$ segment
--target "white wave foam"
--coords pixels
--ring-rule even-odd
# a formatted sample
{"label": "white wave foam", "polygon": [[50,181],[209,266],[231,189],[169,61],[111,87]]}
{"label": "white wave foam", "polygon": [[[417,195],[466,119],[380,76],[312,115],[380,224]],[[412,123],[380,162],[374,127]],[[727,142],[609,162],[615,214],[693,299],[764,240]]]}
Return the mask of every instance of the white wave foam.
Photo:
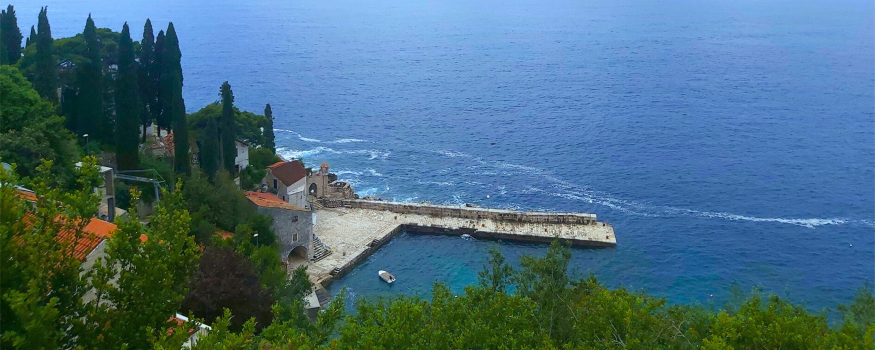
{"label": "white wave foam", "polygon": [[316,147],[316,148],[305,150],[292,149],[283,147],[278,148],[277,152],[286,159],[305,158],[312,157],[316,155],[324,153],[339,154],[362,154],[367,155],[369,160],[379,159],[384,160],[392,153],[390,151],[378,150],[336,150],[332,148],[321,146]]}
{"label": "white wave foam", "polygon": [[459,157],[463,157],[470,158],[471,156],[463,152],[458,151],[446,150],[439,150],[434,152],[452,158]]}
{"label": "white wave foam", "polygon": [[366,140],[351,138],[344,138],[346,139],[342,139],[330,141],[326,142],[329,143],[335,143],[340,144],[344,143],[363,142],[369,142]]}
{"label": "white wave foam", "polygon": [[295,135],[302,141],[314,143],[323,143],[340,144],[358,142],[368,142],[367,140],[352,138],[345,138],[329,141],[323,141],[319,139],[312,138],[306,137],[295,131],[287,129],[283,129],[275,128],[274,131],[277,132],[281,132],[290,133]]}
{"label": "white wave foam", "polygon": [[376,176],[380,177],[384,176],[380,173],[379,173],[373,169],[369,169],[371,168],[367,169],[366,169],[372,176]]}
{"label": "white wave foam", "polygon": [[358,171],[346,170],[337,170],[339,171],[334,171],[335,174],[339,176],[350,175],[359,176],[363,175],[363,173]]}

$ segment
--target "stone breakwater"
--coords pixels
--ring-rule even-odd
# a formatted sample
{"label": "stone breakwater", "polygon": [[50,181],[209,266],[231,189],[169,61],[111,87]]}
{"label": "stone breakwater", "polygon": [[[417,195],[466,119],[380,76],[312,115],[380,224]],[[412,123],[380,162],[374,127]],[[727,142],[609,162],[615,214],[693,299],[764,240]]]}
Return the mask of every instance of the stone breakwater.
{"label": "stone breakwater", "polygon": [[327,286],[330,282],[346,273],[362,260],[366,258],[400,232],[459,235],[468,233],[471,237],[534,242],[550,242],[555,239],[569,242],[574,246],[607,247],[617,246],[613,228],[609,223],[597,222],[595,214],[570,213],[527,212],[470,207],[460,207],[426,204],[360,200],[324,200],[317,206],[314,233],[333,250],[332,254],[321,260],[310,264],[309,271],[314,282]]}

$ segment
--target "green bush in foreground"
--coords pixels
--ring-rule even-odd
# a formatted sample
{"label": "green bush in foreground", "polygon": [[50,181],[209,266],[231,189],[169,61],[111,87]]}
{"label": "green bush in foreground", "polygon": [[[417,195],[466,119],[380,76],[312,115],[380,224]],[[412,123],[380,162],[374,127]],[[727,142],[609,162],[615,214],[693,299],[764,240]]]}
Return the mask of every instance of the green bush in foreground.
{"label": "green bush in foreground", "polygon": [[[339,321],[343,300],[336,300],[308,330],[286,323],[274,323],[257,334],[252,320],[239,332],[228,331],[230,312],[217,319],[213,332],[198,343],[196,349],[592,349],[872,349],[875,329],[875,300],[870,287],[864,287],[851,305],[839,308],[845,318],[835,327],[829,326],[825,315],[813,314],[776,296],[763,297],[755,292],[737,308],[718,310],[681,305],[669,306],[661,299],[623,289],[609,290],[592,277],[573,281],[566,273],[569,256],[569,249],[554,241],[544,258],[525,257],[518,272],[508,265],[500,254],[493,251],[477,285],[467,287],[463,295],[454,295],[446,285],[435,283],[431,301],[405,296],[379,300],[360,300],[356,306],[356,312]],[[169,339],[154,342],[156,349],[173,349]],[[510,282],[515,284],[518,293],[505,292]]]}

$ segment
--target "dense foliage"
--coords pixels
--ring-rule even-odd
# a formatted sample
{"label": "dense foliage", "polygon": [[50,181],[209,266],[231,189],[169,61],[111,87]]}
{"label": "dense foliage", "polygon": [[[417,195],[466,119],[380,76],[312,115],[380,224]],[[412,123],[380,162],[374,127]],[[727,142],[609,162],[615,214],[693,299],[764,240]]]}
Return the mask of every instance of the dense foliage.
{"label": "dense foliage", "polygon": [[42,159],[51,160],[54,165],[51,169],[54,175],[54,183],[66,183],[72,172],[74,160],[79,159],[78,150],[73,135],[65,129],[63,118],[56,115],[53,105],[40,97],[21,73],[14,66],[4,65],[0,67],[0,105],[2,109],[0,116],[0,159],[7,163],[16,163],[18,174],[25,177],[33,177]]}

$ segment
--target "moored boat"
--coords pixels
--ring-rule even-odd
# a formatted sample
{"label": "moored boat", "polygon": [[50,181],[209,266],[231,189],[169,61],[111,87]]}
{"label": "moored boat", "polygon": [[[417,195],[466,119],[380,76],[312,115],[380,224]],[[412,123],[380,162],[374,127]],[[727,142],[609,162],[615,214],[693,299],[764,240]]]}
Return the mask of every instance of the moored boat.
{"label": "moored boat", "polygon": [[390,273],[386,271],[382,270],[381,269],[378,273],[379,277],[387,283],[391,284],[392,283],[396,280],[394,276]]}

